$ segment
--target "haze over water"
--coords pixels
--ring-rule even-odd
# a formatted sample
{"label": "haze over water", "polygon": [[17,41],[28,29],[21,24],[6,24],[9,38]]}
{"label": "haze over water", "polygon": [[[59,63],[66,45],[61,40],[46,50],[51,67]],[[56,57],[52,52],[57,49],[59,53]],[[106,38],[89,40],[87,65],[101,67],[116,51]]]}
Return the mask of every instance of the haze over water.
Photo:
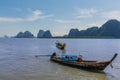
{"label": "haze over water", "polygon": [[[13,38],[9,39],[5,39],[1,38],[0,41],[0,80],[119,80],[120,78],[119,76],[120,72],[120,39],[38,39],[34,38],[30,39],[15,39]],[[70,53],[80,54],[84,56],[82,57],[89,60],[98,60],[103,61],[111,59],[113,57],[114,53],[118,53],[119,54],[112,64],[113,66],[113,68],[112,69],[109,65],[104,71],[104,73],[100,73],[90,72],[80,69],[73,68],[66,66],[61,65],[50,61],[48,56],[44,56],[34,57],[37,55],[50,55],[55,51],[59,51],[55,46],[55,44],[56,40],[60,40],[66,43],[67,44],[66,49],[67,52]]]}

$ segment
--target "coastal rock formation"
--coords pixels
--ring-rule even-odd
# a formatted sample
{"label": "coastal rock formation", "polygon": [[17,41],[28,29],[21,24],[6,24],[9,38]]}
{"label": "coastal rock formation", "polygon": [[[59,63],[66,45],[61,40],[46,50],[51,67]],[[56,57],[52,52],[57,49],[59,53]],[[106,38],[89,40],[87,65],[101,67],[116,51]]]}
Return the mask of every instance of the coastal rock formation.
{"label": "coastal rock formation", "polygon": [[95,27],[87,28],[86,30],[82,30],[80,31],[77,29],[71,29],[69,32],[68,37],[75,37],[86,36],[90,36],[99,37],[97,36],[102,37],[107,37],[120,38],[120,22],[117,20],[113,19],[108,21],[107,22],[100,27],[101,28]]}
{"label": "coastal rock formation", "polygon": [[78,29],[71,29],[68,35],[68,36],[72,37],[73,36],[79,36],[79,32],[80,33]]}
{"label": "coastal rock formation", "polygon": [[31,32],[27,31],[26,30],[23,34],[23,32],[19,32],[15,37],[16,38],[34,38],[34,36]]}
{"label": "coastal rock formation", "polygon": [[[74,38],[79,37],[91,37],[89,38],[94,37],[92,38],[97,37],[101,37],[116,38],[120,38],[120,22],[118,20],[112,19],[110,20],[105,23],[100,27],[95,26],[95,27],[88,28],[85,30],[78,30],[77,28],[75,29],[72,28],[67,35],[61,37],[76,37]],[[39,30],[38,35],[37,33],[37,38],[51,38],[52,36],[51,32],[50,31],[50,30],[45,31],[43,30]],[[34,38],[34,36],[31,32],[27,31],[23,32],[19,32],[15,37],[16,38]]]}
{"label": "coastal rock formation", "polygon": [[41,30],[40,29],[37,35],[37,38],[41,38],[48,37],[52,37],[52,35],[50,31],[50,30],[45,31]]}
{"label": "coastal rock formation", "polygon": [[44,30],[39,30],[38,35],[37,33],[37,38],[39,38],[43,37],[44,33]]}
{"label": "coastal rock formation", "polygon": [[106,22],[106,23],[102,25],[103,26],[99,28],[99,34],[100,36],[104,36],[117,37],[118,38],[119,37],[120,39],[120,22],[117,20],[113,20],[115,19],[111,20],[110,20]]}
{"label": "coastal rock formation", "polygon": [[48,30],[44,32],[43,37],[52,37],[51,32]]}

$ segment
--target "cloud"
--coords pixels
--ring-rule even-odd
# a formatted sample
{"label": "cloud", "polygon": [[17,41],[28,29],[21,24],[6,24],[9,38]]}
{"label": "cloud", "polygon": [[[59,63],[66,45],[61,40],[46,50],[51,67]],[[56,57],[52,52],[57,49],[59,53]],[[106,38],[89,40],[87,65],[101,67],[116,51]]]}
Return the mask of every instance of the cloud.
{"label": "cloud", "polygon": [[0,17],[0,22],[14,22],[23,21],[23,19],[21,18],[10,18]]}
{"label": "cloud", "polygon": [[52,15],[42,15],[45,13],[41,12],[43,11],[37,10],[33,12],[32,15],[29,16],[24,20],[29,21],[33,21],[46,18],[54,16]]}
{"label": "cloud", "polygon": [[76,8],[77,12],[76,18],[79,19],[84,18],[88,18],[93,17],[94,14],[97,13],[97,10],[90,8],[92,9],[86,9]]}
{"label": "cloud", "polygon": [[32,12],[33,13],[29,15],[29,13],[27,17],[23,18],[12,18],[4,17],[0,17],[0,22],[15,22],[28,21],[35,21],[41,19],[43,19],[54,16],[52,15],[44,15],[44,13],[40,10],[36,10]]}
{"label": "cloud", "polygon": [[69,20],[59,19],[54,20],[59,23],[77,23],[81,21],[78,20]]}
{"label": "cloud", "polygon": [[92,26],[90,27],[94,26],[101,27],[101,26],[105,21],[104,20],[100,21],[101,20],[93,22],[92,22],[86,25],[89,27]]}
{"label": "cloud", "polygon": [[116,19],[120,20],[120,10],[115,10],[113,11],[103,12],[102,15],[103,18],[112,19]]}

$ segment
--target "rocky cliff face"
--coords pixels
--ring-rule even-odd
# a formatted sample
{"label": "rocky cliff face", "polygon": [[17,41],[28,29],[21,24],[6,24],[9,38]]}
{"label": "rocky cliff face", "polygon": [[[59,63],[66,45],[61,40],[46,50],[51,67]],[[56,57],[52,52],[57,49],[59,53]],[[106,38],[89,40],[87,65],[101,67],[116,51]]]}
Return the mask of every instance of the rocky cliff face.
{"label": "rocky cliff face", "polygon": [[113,20],[110,20],[108,21],[99,28],[97,27],[92,27],[85,30],[78,31],[80,30],[76,29],[72,29],[69,31],[69,35],[67,36],[71,37],[75,36],[73,37],[79,36],[77,37],[82,36],[104,36],[109,37],[120,38],[120,22],[117,20],[111,19]]}
{"label": "rocky cliff face", "polygon": [[45,30],[43,37],[52,37],[51,33],[48,29],[46,32]]}
{"label": "rocky cliff face", "polygon": [[43,37],[44,33],[44,30],[39,30],[38,35],[37,33],[37,38],[39,38]]}
{"label": "rocky cliff face", "polygon": [[48,37],[52,37],[52,35],[50,31],[50,30],[45,31],[41,30],[40,29],[37,35],[37,38]]}
{"label": "rocky cliff face", "polygon": [[[34,38],[34,36],[31,32],[27,31],[23,32],[19,32],[15,37],[16,38]],[[43,30],[39,30],[38,35],[37,33],[37,38],[42,38],[47,37],[45,38],[49,37],[52,37],[52,35],[50,31],[50,30],[45,31]]]}
{"label": "rocky cliff face", "polygon": [[16,38],[34,38],[34,36],[31,32],[27,31],[23,32],[19,32],[15,37]]}
{"label": "rocky cliff face", "polygon": [[101,36],[105,36],[116,37],[120,37],[120,22],[116,20],[110,20],[108,21],[99,28],[99,35]]}
{"label": "rocky cliff face", "polygon": [[70,33],[67,35],[73,37],[71,36],[75,37],[73,36],[79,36],[79,32],[80,33],[78,29],[72,29],[68,32]]}
{"label": "rocky cliff face", "polygon": [[[117,20],[113,19],[111,20],[110,20],[105,23],[100,27],[98,28],[99,27],[94,27],[88,28],[85,30],[80,30],[80,31],[77,29],[72,29],[70,30],[68,35],[64,36],[65,37],[77,37],[86,36],[87,37],[88,36],[93,37],[91,36],[98,37],[107,37],[116,38],[120,38],[120,22]],[[52,37],[52,35],[50,31],[50,30],[45,31],[43,30],[39,30],[38,35],[37,33],[37,38],[43,38]],[[20,32],[14,37],[19,38],[33,38],[34,36],[31,32],[27,31],[23,32]]]}

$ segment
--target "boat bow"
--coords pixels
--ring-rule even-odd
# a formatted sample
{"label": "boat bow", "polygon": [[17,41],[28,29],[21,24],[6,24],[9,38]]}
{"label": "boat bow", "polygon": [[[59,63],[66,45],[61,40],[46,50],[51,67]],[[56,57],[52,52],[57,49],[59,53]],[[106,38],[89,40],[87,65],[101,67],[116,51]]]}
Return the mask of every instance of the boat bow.
{"label": "boat bow", "polygon": [[113,57],[110,61],[111,64],[112,62],[115,58],[116,58],[118,54],[116,52]]}

